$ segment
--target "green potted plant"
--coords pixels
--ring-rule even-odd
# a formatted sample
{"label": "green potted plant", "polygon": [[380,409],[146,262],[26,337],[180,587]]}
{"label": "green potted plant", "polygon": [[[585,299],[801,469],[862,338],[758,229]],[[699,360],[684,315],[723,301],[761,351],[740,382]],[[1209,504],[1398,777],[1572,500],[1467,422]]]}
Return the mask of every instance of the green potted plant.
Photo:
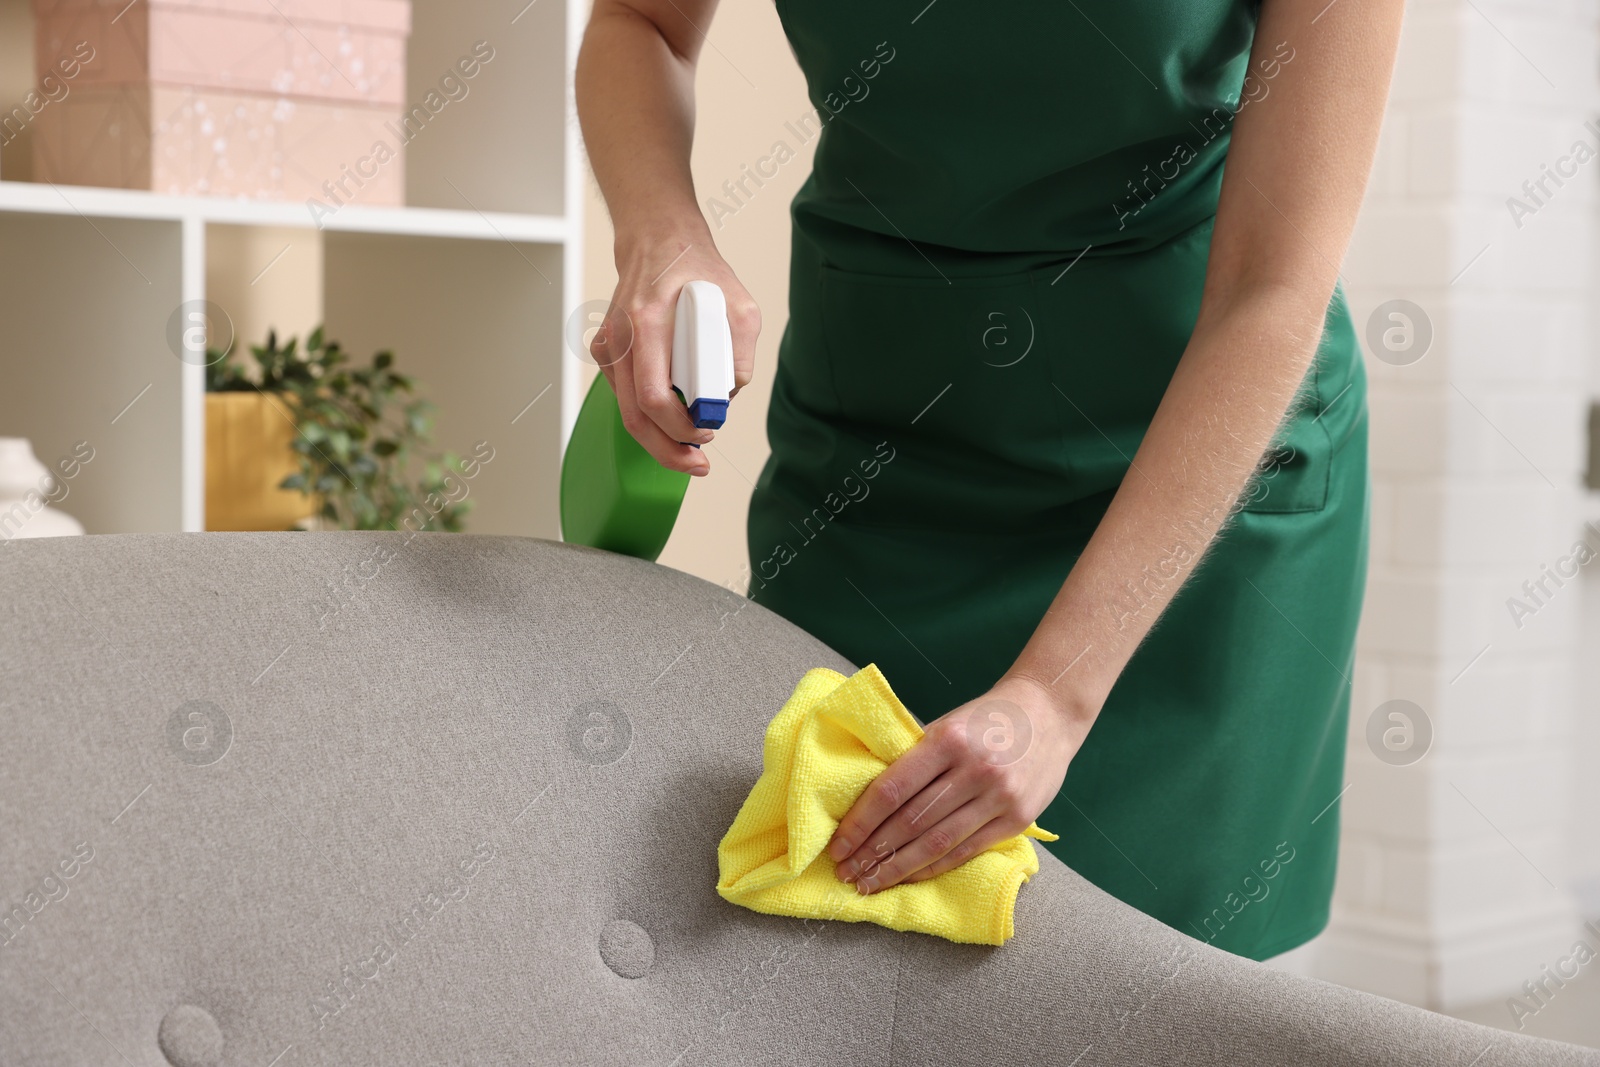
{"label": "green potted plant", "polygon": [[[381,350],[366,367],[355,366],[336,341],[328,341],[319,326],[301,348],[293,336],[281,347],[273,330],[263,345],[251,347],[254,374],[227,353],[213,351],[207,370],[208,394],[253,393],[280,399],[292,422],[292,469],[276,487],[302,493],[319,529],[393,530],[420,508],[431,529],[460,532],[471,502],[448,500],[446,474],[461,467],[456,455],[430,453],[434,407],[416,394],[415,380],[394,370],[394,354]],[[446,501],[436,510],[428,505],[429,498]]]}

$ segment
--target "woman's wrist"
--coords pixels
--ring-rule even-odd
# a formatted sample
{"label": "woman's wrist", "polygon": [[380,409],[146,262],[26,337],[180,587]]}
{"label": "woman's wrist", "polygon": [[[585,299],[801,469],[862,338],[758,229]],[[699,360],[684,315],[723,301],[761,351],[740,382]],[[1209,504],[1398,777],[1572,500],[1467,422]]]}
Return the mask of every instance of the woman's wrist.
{"label": "woman's wrist", "polygon": [[1089,731],[1098,715],[1103,699],[1061,679],[1054,684],[1029,671],[1025,666],[1017,665],[1003,675],[991,691],[996,695],[1011,700],[1031,713],[1042,713],[1066,728],[1080,744]]}
{"label": "woman's wrist", "polygon": [[[691,209],[688,213],[658,214],[631,222],[614,219],[614,254],[619,267],[634,260],[654,257],[661,248],[673,248],[675,254],[693,246],[710,249],[714,247],[709,230],[697,209]],[[662,269],[667,265],[663,263],[656,269]]]}

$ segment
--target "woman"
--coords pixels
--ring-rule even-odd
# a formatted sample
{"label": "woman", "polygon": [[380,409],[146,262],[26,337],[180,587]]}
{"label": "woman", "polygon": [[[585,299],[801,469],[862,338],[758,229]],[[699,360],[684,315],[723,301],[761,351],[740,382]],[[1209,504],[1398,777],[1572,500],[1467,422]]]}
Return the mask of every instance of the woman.
{"label": "woman", "polygon": [[[1365,375],[1338,276],[1372,160],[1399,31],[1401,0],[1160,0],[973,5],[962,0],[777,0],[822,127],[812,173],[794,201],[790,305],[767,424],[772,453],[750,503],[751,595],[860,663],[876,661],[913,712],[944,716],[858,799],[829,846],[840,876],[864,893],[936,876],[1036,819],[1062,837],[1053,850],[1086,878],[1172,927],[1257,960],[1301,945],[1325,927],[1334,874],[1353,645],[1366,564],[1367,485]],[[667,383],[667,325],[676,291],[693,277],[718,281],[729,297],[740,385],[749,380],[759,319],[754,303],[717,252],[690,180],[694,68],[716,0],[597,0],[578,66],[578,101],[590,157],[614,219],[619,282],[612,307],[632,317],[632,348],[606,370],[631,433],[664,465],[703,476],[710,463]]]}

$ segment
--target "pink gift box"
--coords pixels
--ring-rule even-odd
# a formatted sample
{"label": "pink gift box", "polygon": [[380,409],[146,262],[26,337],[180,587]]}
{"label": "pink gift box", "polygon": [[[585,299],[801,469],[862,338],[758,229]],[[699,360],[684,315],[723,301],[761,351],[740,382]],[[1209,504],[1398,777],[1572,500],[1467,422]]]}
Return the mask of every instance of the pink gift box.
{"label": "pink gift box", "polygon": [[[186,193],[273,199],[329,198],[325,183],[342,181],[381,139],[393,149],[395,158],[364,166],[360,183],[345,180],[339,200],[371,204],[400,204],[403,200],[403,138],[396,135],[404,103],[406,41],[410,27],[410,0],[136,0],[34,0],[36,69],[59,71],[62,57],[80,57],[66,95],[40,112],[35,133],[35,177],[40,180]],[[93,48],[93,57],[83,61],[83,41]]]}

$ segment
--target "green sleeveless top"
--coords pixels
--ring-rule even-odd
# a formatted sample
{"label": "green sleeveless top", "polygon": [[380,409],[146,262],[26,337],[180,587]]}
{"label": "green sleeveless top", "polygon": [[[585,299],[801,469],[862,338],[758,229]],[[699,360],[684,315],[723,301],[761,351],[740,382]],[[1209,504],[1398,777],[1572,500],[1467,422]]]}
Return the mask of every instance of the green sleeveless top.
{"label": "green sleeveless top", "polygon": [[[1012,664],[1100,521],[1184,351],[1196,319],[1234,113],[1265,95],[1294,50],[1281,45],[1250,69],[1257,4],[1232,0],[1060,0],[975,4],[961,0],[777,0],[817,115],[784,128],[816,143],[814,169],[793,202],[789,308],[766,425],[772,451],[753,492],[748,523],[751,598],[801,625],[856,663],[876,662],[910,709],[926,722],[987,691]],[[1098,886],[1191,936],[1257,959],[1295,947],[1325,926],[1335,870],[1351,665],[1365,573],[1367,507],[1365,382],[1350,314],[1336,292],[1316,362],[1258,485],[1123,672],[1040,825],[1062,836],[1051,851]]]}
{"label": "green sleeveless top", "polygon": [[[838,0],[778,0],[778,8],[825,133],[817,144],[813,172],[792,204],[796,226],[829,250],[830,263],[845,270],[908,275],[1018,270],[1086,249],[1090,255],[1118,254],[1155,247],[1214,215],[1233,115],[1238,110],[1252,42],[1256,3],[1139,3],[1043,2],[981,6],[946,0],[859,5]],[[1270,66],[1257,75],[1270,92]]]}

